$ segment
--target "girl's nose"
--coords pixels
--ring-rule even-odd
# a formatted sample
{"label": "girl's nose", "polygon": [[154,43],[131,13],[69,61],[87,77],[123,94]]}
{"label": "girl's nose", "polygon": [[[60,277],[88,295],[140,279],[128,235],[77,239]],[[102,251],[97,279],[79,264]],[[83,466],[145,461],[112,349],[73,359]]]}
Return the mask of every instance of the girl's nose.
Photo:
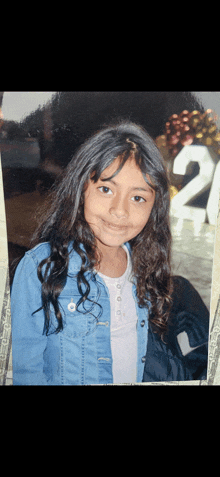
{"label": "girl's nose", "polygon": [[112,216],[114,216],[119,219],[126,218],[129,216],[125,200],[115,199],[115,201],[112,205],[109,211]]}

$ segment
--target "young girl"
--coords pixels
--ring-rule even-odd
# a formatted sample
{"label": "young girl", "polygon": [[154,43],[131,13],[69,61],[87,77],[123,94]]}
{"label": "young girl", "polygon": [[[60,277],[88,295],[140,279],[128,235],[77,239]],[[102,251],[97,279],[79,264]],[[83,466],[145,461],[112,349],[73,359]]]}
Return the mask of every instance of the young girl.
{"label": "young girl", "polygon": [[[154,142],[142,128],[129,122],[123,122],[100,131],[82,145],[65,170],[61,179],[50,195],[43,214],[43,220],[35,235],[35,247],[28,251],[17,267],[11,291],[13,378],[14,384],[55,385],[126,383],[172,379],[191,379],[191,375],[182,360],[182,355],[178,356],[165,338],[168,326],[172,297],[173,282],[170,269],[169,186],[163,161]],[[159,370],[158,363],[161,359],[161,348],[168,363],[165,374]],[[174,361],[177,370],[176,374],[168,370]],[[152,365],[152,358],[158,350],[159,355]]]}

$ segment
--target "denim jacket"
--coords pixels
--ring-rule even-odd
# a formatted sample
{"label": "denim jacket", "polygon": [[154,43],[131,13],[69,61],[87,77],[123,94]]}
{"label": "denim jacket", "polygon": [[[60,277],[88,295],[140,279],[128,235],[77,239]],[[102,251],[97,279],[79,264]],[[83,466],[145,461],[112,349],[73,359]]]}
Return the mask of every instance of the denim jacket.
{"label": "denim jacket", "polygon": [[[32,316],[32,313],[42,306],[41,297],[41,284],[37,276],[37,268],[40,262],[50,254],[50,244],[42,243],[26,253],[17,268],[14,279],[11,292],[12,342],[13,372],[13,385],[72,385],[105,384],[113,382],[110,324],[110,301],[108,289],[100,276],[96,276],[100,291],[99,302],[103,311],[99,319],[96,319],[100,311],[100,307],[96,304],[94,311],[83,314],[76,310],[76,305],[80,297],[77,285],[76,277],[81,265],[81,259],[78,253],[71,251],[70,258],[68,276],[66,284],[59,297],[60,307],[64,322],[64,329],[58,333],[51,333],[47,336],[43,334],[44,322],[44,311],[40,310]],[[142,382],[143,377],[148,335],[148,309],[139,307],[137,303],[136,288],[133,283],[133,296],[136,304],[137,316],[137,382]],[[90,285],[90,291],[89,298],[96,300],[97,296],[97,286],[92,279],[92,275],[89,271],[86,277]],[[51,329],[57,326],[57,321],[51,305]],[[91,305],[86,300],[85,305],[89,309]],[[83,311],[82,304],[79,308]]]}

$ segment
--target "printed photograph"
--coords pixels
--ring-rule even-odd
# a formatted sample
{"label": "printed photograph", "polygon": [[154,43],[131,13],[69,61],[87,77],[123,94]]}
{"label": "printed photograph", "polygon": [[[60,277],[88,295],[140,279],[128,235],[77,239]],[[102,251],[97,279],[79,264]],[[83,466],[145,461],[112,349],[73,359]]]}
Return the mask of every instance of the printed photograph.
{"label": "printed photograph", "polygon": [[220,384],[218,332],[220,316],[218,275],[219,236],[220,132],[220,92],[112,92],[108,91],[16,92],[0,92],[0,208],[1,244],[0,269],[0,384],[17,386],[72,385],[188,385]]}

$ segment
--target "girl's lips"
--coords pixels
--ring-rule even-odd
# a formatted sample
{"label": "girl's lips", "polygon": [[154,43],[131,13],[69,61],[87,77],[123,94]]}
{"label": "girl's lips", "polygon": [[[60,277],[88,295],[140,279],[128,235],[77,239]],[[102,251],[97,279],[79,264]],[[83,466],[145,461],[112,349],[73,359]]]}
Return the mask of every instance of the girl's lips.
{"label": "girl's lips", "polygon": [[102,220],[103,222],[106,227],[116,231],[124,231],[129,227],[127,226],[120,226],[115,224],[109,223],[110,222],[104,220],[103,218]]}

